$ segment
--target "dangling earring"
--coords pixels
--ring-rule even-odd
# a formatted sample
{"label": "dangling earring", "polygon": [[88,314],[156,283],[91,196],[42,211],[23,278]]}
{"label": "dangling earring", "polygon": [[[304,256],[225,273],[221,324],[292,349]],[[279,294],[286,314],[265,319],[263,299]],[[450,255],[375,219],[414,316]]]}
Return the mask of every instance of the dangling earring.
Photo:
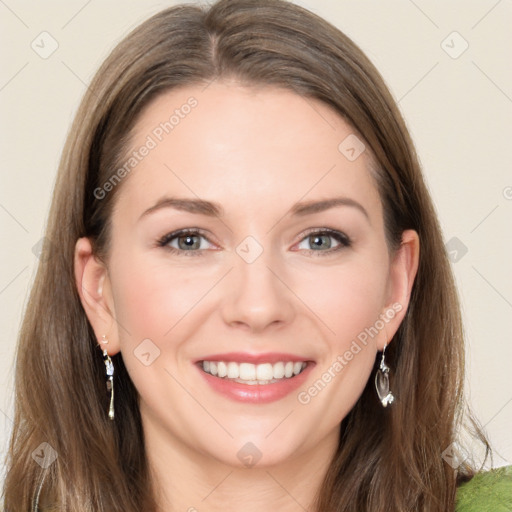
{"label": "dangling earring", "polygon": [[394,402],[394,397],[389,388],[389,373],[390,369],[385,363],[385,352],[386,346],[385,344],[382,354],[382,356],[379,368],[376,373],[375,380],[375,385],[376,389],[379,399],[384,407]]}
{"label": "dangling earring", "polygon": [[[103,357],[106,369],[107,381],[107,390],[110,391],[110,403],[108,415],[111,420],[114,420],[114,384],[113,382],[114,366],[112,361],[105,348],[103,351]],[[106,339],[105,335],[103,335],[102,343],[106,344],[109,342]]]}

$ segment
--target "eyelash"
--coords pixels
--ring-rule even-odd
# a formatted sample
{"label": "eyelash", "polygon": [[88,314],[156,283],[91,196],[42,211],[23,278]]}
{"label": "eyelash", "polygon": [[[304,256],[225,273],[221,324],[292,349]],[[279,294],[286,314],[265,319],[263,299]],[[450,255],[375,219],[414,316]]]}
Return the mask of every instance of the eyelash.
{"label": "eyelash", "polygon": [[[194,236],[201,236],[211,243],[203,231],[199,229],[182,229],[165,235],[157,241],[157,246],[165,249],[174,254],[186,256],[201,256],[203,250],[200,249],[187,251],[174,248],[168,245],[171,241],[185,235]],[[324,235],[328,235],[338,241],[340,245],[325,251],[310,250],[305,250],[309,253],[313,253],[314,256],[321,256],[334,253],[340,250],[351,246],[352,242],[348,236],[341,232],[327,228],[323,229],[312,230],[305,234],[299,243],[313,235],[321,236]]]}

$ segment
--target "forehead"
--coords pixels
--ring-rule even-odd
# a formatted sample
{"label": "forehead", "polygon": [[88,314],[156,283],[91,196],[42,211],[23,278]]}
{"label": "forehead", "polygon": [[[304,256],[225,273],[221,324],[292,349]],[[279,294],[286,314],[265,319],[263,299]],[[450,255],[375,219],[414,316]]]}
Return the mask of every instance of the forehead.
{"label": "forehead", "polygon": [[[297,152],[304,148],[304,153],[312,154],[313,146],[337,155],[339,138],[353,133],[353,129],[328,105],[315,99],[299,95],[288,89],[269,86],[243,86],[233,82],[214,82],[209,85],[190,86],[173,90],[159,96],[145,108],[134,129],[134,135],[139,141],[150,134],[159,145],[179,143],[193,135],[198,139],[214,141],[218,152],[228,148],[232,151],[237,144],[244,143],[244,150],[257,152],[265,147],[283,151],[292,149]],[[212,143],[207,149],[213,150]]]}
{"label": "forehead", "polygon": [[201,197],[257,213],[263,204],[266,208],[279,207],[304,199],[325,198],[337,193],[355,196],[367,203],[379,203],[377,191],[369,172],[369,157],[363,143],[348,123],[330,107],[321,101],[301,96],[287,89],[272,87],[247,87],[227,82],[214,82],[209,85],[189,86],[164,93],[151,102],[142,113],[133,131],[130,148],[122,164],[132,160],[119,202],[127,202],[138,210],[166,194]]}

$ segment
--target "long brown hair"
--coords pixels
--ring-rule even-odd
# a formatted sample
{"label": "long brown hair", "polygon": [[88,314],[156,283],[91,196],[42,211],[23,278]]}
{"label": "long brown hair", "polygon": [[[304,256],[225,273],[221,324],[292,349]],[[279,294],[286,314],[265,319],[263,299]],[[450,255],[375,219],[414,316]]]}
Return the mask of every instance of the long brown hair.
{"label": "long brown hair", "polygon": [[[207,9],[187,4],[166,9],[140,25],[114,49],[97,73],[81,103],[64,148],[48,222],[45,246],[23,321],[16,357],[15,412],[4,492],[7,512],[39,510],[65,510],[71,512],[152,512],[156,506],[145,452],[137,392],[118,353],[115,357],[116,420],[111,423],[106,414],[108,404],[102,355],[77,293],[73,267],[75,243],[79,237],[91,237],[96,255],[103,256],[108,252],[110,217],[121,183],[100,200],[94,192],[118,169],[133,127],[143,108],[158,95],[173,88],[231,78],[242,84],[285,87],[303,96],[320,100],[335,109],[363,139],[375,163],[372,167],[383,205],[389,247],[395,250],[405,229],[415,229],[420,237],[421,256],[407,314],[385,355],[392,370],[392,389],[397,401],[384,410],[376,398],[371,379],[354,407],[342,422],[340,443],[317,496],[317,512],[453,511],[458,480],[474,471],[467,461],[456,472],[443,453],[457,450],[455,442],[464,407],[462,391],[464,360],[463,332],[457,295],[439,224],[407,128],[382,78],[363,52],[334,26],[305,9],[283,0],[222,0]],[[477,433],[487,450],[488,443],[477,427]]]}

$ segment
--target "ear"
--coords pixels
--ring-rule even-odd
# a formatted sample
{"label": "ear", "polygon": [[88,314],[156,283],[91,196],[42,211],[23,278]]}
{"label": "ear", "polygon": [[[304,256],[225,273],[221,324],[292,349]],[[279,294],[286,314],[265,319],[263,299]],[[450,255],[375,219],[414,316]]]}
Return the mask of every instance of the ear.
{"label": "ear", "polygon": [[379,351],[383,350],[384,344],[389,343],[395,334],[404,318],[409,304],[411,292],[416,275],[419,263],[419,255],[420,247],[419,238],[417,232],[413,230],[405,230],[402,235],[401,245],[394,254],[390,265],[390,269],[388,285],[387,304],[381,316],[384,321],[385,328],[383,334],[377,341],[377,347]]}
{"label": "ear", "polygon": [[[94,331],[101,349],[106,349],[109,355],[113,355],[120,351],[117,324],[115,320],[115,309],[109,276],[107,267],[93,254],[91,242],[88,238],[80,238],[75,245],[74,265],[76,286],[85,312]],[[102,342],[104,335],[108,343]]]}

